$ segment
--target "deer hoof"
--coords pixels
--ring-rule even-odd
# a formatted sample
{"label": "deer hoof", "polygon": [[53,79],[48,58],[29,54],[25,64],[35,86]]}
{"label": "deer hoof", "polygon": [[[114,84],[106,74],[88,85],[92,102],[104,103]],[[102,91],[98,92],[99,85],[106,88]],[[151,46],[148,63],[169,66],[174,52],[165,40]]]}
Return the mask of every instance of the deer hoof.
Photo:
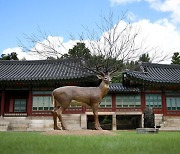
{"label": "deer hoof", "polygon": [[99,126],[94,128],[97,130],[104,130]]}
{"label": "deer hoof", "polygon": [[67,128],[63,126],[62,125],[62,130],[67,130]]}
{"label": "deer hoof", "polygon": [[61,130],[58,126],[53,128],[55,129],[53,130]]}

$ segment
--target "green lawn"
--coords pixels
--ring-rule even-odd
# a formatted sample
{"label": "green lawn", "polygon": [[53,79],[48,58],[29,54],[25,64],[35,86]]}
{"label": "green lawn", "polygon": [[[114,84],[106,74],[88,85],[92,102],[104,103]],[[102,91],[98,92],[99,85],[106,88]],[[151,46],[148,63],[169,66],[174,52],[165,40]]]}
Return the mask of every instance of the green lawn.
{"label": "green lawn", "polygon": [[0,154],[27,154],[25,153],[32,154],[36,154],[40,153],[45,154],[56,154],[60,153],[65,154],[121,154],[180,154],[180,132],[159,132],[159,134],[138,134],[134,131],[135,132],[118,131],[118,136],[71,136],[49,135],[43,135],[42,133],[34,132],[0,132]]}

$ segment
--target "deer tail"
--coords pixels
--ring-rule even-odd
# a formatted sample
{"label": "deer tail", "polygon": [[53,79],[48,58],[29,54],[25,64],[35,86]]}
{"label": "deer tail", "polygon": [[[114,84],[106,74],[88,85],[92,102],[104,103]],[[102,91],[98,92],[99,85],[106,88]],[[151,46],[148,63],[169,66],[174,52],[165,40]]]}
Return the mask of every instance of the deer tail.
{"label": "deer tail", "polygon": [[53,93],[52,95],[52,103],[55,108],[55,101]]}

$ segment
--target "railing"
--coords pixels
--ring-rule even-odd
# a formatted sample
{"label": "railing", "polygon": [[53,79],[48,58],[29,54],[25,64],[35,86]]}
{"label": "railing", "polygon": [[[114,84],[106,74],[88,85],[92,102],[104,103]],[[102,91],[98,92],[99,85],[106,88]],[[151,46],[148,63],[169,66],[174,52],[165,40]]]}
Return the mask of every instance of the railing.
{"label": "railing", "polygon": [[176,116],[180,116],[180,110],[167,110],[167,115]]}
{"label": "railing", "polygon": [[32,111],[32,116],[51,116],[51,111]]}
{"label": "railing", "polygon": [[27,115],[27,113],[4,113],[4,117],[26,117]]}

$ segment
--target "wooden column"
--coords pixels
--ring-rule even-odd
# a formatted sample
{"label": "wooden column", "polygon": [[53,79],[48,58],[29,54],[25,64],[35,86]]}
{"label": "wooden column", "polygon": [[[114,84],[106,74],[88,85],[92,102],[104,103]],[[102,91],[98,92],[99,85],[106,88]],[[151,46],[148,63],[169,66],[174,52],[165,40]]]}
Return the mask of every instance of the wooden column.
{"label": "wooden column", "polygon": [[85,113],[86,111],[86,106],[84,105],[82,105],[82,113]]}
{"label": "wooden column", "polygon": [[162,109],[163,115],[167,115],[166,101],[166,97],[165,92],[162,92]]}
{"label": "wooden column", "polygon": [[5,97],[5,90],[2,90],[1,101],[1,111],[0,112],[2,117],[4,115],[4,111]]}
{"label": "wooden column", "polygon": [[115,112],[116,112],[116,95],[114,94],[112,94],[112,111]]}
{"label": "wooden column", "polygon": [[114,112],[112,116],[112,130],[117,130],[116,121],[116,112],[115,114],[116,110],[116,95],[114,94],[112,94],[112,111]]}
{"label": "wooden column", "polygon": [[143,113],[145,108],[146,107],[145,96],[145,92],[143,90],[141,93],[141,109]]}
{"label": "wooden column", "polygon": [[144,126],[144,112],[146,105],[145,96],[145,92],[143,91],[141,91],[141,109],[143,114],[142,115],[141,125],[143,129]]}
{"label": "wooden column", "polygon": [[32,102],[33,104],[32,99],[32,90],[30,89],[29,91],[27,105],[27,115],[30,116],[32,115]]}

